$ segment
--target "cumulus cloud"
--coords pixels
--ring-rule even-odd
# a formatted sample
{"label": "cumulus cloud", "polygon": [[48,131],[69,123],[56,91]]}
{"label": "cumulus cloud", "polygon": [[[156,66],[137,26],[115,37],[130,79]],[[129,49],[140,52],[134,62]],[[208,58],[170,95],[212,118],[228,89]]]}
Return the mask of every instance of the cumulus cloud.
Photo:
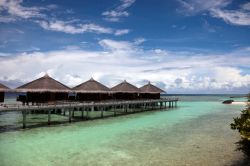
{"label": "cumulus cloud", "polygon": [[[16,84],[25,83],[41,76],[46,72],[55,78],[72,87],[92,77],[111,87],[125,79],[138,86],[142,86],[146,79],[166,90],[173,93],[177,92],[182,93],[186,91],[192,92],[199,91],[215,93],[226,89],[228,93],[232,92],[236,89],[241,89],[241,93],[249,91],[250,85],[250,75],[249,71],[242,72],[242,68],[247,68],[250,63],[249,55],[250,49],[247,48],[223,54],[219,54],[186,52],[165,50],[158,51],[150,50],[145,50],[137,48],[133,41],[117,41],[109,39],[103,39],[98,42],[105,49],[98,51],[89,51],[75,48],[70,50],[66,49],[46,52],[37,51],[0,57],[0,80],[8,85],[13,85],[13,80],[18,80]],[[163,54],[168,51],[168,56],[159,56],[159,54]]]}
{"label": "cumulus cloud", "polygon": [[120,0],[121,4],[117,6],[113,9],[108,11],[105,11],[101,14],[106,17],[104,19],[111,22],[116,22],[120,21],[120,18],[124,17],[128,17],[129,15],[129,13],[125,10],[128,8],[134,3],[135,3],[135,0]]}
{"label": "cumulus cloud", "polygon": [[183,13],[187,15],[194,15],[202,12],[206,12],[210,14],[213,17],[221,19],[228,23],[236,25],[249,26],[250,24],[250,3],[245,3],[241,5],[236,9],[232,10],[226,9],[232,1],[230,0],[209,0],[211,1],[203,0],[176,0],[181,4],[181,8],[178,11]]}

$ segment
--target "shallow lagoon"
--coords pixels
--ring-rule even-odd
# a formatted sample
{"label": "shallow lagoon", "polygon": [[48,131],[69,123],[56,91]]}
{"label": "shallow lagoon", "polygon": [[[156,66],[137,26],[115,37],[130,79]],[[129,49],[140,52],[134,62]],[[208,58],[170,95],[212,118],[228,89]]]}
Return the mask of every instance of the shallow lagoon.
{"label": "shallow lagoon", "polygon": [[[236,147],[235,143],[240,139],[238,132],[230,130],[230,124],[233,118],[239,115],[240,111],[245,106],[239,105],[224,105],[220,103],[226,98],[222,96],[187,96],[181,98],[177,108],[166,111],[159,111],[147,112],[97,120],[79,122],[68,124],[41,127],[24,130],[10,131],[0,133],[0,165],[6,166],[17,165],[112,165],[231,165],[239,163],[245,158],[240,151],[236,151]],[[19,114],[0,115],[0,125],[6,124],[6,120],[11,125],[20,118]],[[46,117],[37,117],[46,121]]]}

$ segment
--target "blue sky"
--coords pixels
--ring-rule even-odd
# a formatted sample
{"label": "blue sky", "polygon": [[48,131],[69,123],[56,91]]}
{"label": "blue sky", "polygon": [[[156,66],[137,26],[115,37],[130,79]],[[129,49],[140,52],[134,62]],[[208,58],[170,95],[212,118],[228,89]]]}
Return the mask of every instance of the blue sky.
{"label": "blue sky", "polygon": [[149,81],[171,93],[249,93],[250,87],[250,2],[243,0],[151,0],[101,0],[67,1],[56,0],[52,1],[46,0],[39,1],[23,0],[0,0],[0,82],[13,88],[48,73],[55,78],[67,85],[72,87],[92,77],[110,87],[125,79],[139,87]]}

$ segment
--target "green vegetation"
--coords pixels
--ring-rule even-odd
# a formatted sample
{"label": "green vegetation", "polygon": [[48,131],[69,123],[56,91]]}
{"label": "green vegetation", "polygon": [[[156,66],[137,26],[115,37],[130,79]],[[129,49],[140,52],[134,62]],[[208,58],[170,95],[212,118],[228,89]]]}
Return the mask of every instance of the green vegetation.
{"label": "green vegetation", "polygon": [[[240,117],[234,118],[234,123],[231,124],[231,128],[235,130],[238,130],[240,133],[241,137],[247,141],[250,141],[250,104],[248,103],[247,107],[243,110],[242,111]],[[248,102],[250,99],[250,93],[248,96]]]}
{"label": "green vegetation", "polygon": [[[236,164],[239,165],[250,165],[250,104],[249,102],[244,110],[242,110],[240,117],[234,118],[234,123],[231,124],[231,129],[238,130],[242,138],[239,142],[236,143],[237,147],[237,149],[245,154],[245,156],[241,161],[240,160],[241,164]],[[250,92],[248,96],[248,102],[250,99]]]}

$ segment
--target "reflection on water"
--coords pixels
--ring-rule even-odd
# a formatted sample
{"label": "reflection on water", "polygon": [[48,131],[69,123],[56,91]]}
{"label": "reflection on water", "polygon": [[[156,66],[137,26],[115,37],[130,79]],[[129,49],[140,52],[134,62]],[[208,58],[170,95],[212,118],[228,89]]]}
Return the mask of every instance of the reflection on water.
{"label": "reflection on water", "polygon": [[[239,114],[242,106],[238,105],[223,105],[220,101],[225,99],[220,96],[207,101],[205,97],[196,99],[189,96],[189,102],[186,96],[184,101],[179,103],[179,108],[169,111],[162,111],[148,112],[99,120],[80,122],[60,125],[8,132],[4,132],[0,134],[0,165],[78,165],[182,165],[228,165],[239,164],[244,158],[242,151],[236,151],[237,147],[235,143],[240,140],[238,133],[230,129],[230,124],[233,118]],[[14,114],[10,114],[0,115],[0,126],[4,124],[18,126],[20,115]],[[47,120],[47,116],[41,115],[30,115],[29,117],[32,122]],[[54,114],[52,119],[61,118]]]}

